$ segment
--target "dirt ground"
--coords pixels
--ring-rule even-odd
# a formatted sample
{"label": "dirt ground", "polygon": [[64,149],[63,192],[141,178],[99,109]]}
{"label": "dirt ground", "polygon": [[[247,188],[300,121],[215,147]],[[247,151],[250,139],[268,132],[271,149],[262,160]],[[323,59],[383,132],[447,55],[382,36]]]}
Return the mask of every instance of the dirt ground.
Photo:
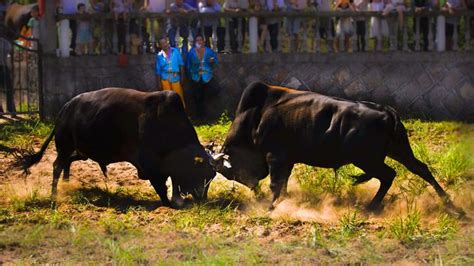
{"label": "dirt ground", "polygon": [[[54,208],[48,198],[50,194],[52,166],[56,153],[52,144],[39,164],[31,168],[31,173],[26,176],[19,170],[10,168],[13,156],[0,153],[0,239],[0,264],[35,263],[55,263],[172,264],[190,263],[218,265],[237,264],[377,264],[417,265],[422,264],[474,264],[474,227],[471,219],[474,215],[473,183],[467,183],[462,196],[456,197],[456,204],[462,204],[467,214],[463,219],[455,218],[456,233],[436,237],[434,233],[414,233],[408,242],[391,236],[389,225],[407,210],[393,208],[386,212],[376,215],[361,211],[358,215],[361,221],[351,221],[347,233],[341,218],[345,214],[355,212],[355,208],[334,205],[329,198],[317,206],[300,202],[296,181],[291,179],[289,198],[283,200],[273,212],[267,212],[269,194],[264,193],[261,201],[248,190],[219,176],[213,183],[210,190],[210,204],[204,207],[192,206],[179,210],[162,207],[149,182],[138,178],[135,168],[127,163],[118,163],[108,166],[108,178],[104,177],[98,165],[92,161],[79,161],[72,164],[70,182],[59,181],[59,201]],[[421,206],[421,224],[428,229],[443,212],[435,193],[427,192],[422,195],[427,206]],[[366,193],[359,194],[361,201],[366,201],[375,191],[377,183],[372,181],[364,186]],[[38,139],[35,143],[37,149],[41,144]]]}

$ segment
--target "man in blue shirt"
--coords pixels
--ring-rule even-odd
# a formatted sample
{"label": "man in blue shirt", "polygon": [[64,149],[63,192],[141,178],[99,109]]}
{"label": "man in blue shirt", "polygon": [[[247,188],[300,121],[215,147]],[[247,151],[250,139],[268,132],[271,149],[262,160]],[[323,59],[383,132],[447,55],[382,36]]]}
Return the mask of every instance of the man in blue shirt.
{"label": "man in blue shirt", "polygon": [[191,49],[186,59],[186,67],[191,80],[192,93],[196,106],[196,113],[197,117],[201,117],[205,115],[204,100],[206,91],[209,90],[209,84],[213,77],[213,69],[218,62],[216,53],[210,48],[205,46],[205,41],[202,35],[197,35],[195,38],[195,47]]}
{"label": "man in blue shirt", "polygon": [[156,55],[156,60],[155,71],[157,79],[157,86],[158,90],[171,90],[176,92],[180,97],[184,107],[185,105],[184,96],[181,84],[181,77],[184,77],[184,63],[181,55],[178,48],[171,47],[166,37],[159,38],[159,44],[162,50]]}

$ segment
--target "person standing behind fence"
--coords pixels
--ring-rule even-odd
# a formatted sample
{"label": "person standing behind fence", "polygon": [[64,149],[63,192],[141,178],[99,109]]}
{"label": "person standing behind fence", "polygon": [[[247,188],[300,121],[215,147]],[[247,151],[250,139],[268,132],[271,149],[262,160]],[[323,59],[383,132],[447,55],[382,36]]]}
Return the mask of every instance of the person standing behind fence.
{"label": "person standing behind fence", "polygon": [[[229,24],[227,25],[229,33],[231,50],[233,54],[234,53],[240,52],[239,49],[238,36],[239,22],[240,20],[240,29],[241,29],[240,33],[242,38],[241,37],[240,49],[245,41],[246,25],[245,18],[231,18]],[[224,12],[237,12],[246,11],[249,7],[249,0],[225,0],[224,7]]]}
{"label": "person standing behind fence", "polygon": [[[454,31],[460,32],[459,31],[460,25],[460,21],[458,16],[449,16],[446,20],[446,50],[452,50],[453,46],[453,39]],[[446,4],[442,7],[442,10],[446,10],[452,15],[456,14],[457,12],[466,8],[466,4],[464,0],[447,0]],[[457,27],[454,26],[457,25]]]}
{"label": "person standing behind fence", "polygon": [[192,93],[196,106],[196,115],[199,119],[205,116],[205,108],[204,104],[206,93],[210,88],[209,85],[213,77],[213,69],[218,63],[217,56],[215,52],[205,45],[205,41],[201,35],[197,35],[195,39],[195,46],[190,51],[186,60],[186,68],[191,80]]}
{"label": "person standing behind fence", "polygon": [[155,72],[157,79],[157,90],[171,90],[176,92],[180,97],[184,107],[185,105],[184,95],[181,83],[181,78],[184,78],[184,63],[181,55],[178,48],[171,47],[166,37],[162,37],[159,39],[159,43],[161,50],[156,56]]}
{"label": "person standing behind fence", "polygon": [[[419,32],[422,38],[423,42],[423,51],[428,51],[429,40],[428,39],[429,29],[430,25],[429,21],[429,17],[425,16],[421,16],[420,18],[419,16]],[[415,12],[415,14],[419,14],[427,11],[431,9],[432,8],[431,1],[429,0],[413,0],[412,3],[412,8]],[[413,26],[414,31],[416,34],[416,21],[415,19]]]}
{"label": "person standing behind fence", "polygon": [[[302,19],[301,18],[291,17],[292,18],[287,18],[287,31],[290,38],[290,47],[294,52],[299,51],[301,44],[299,36],[300,28],[302,23]],[[286,10],[296,12],[301,12],[308,7],[308,0],[290,0]]]}
{"label": "person standing behind fence", "polygon": [[[315,29],[315,30],[319,30],[319,35],[321,39],[325,39],[326,41],[327,51],[330,52],[332,51],[333,43],[334,30],[333,29],[333,19],[330,17],[321,17],[317,19],[320,21],[319,25],[319,29]],[[331,0],[315,0],[314,2],[316,6],[316,10],[318,11],[325,12],[330,12],[331,10]],[[315,43],[315,48],[318,49],[321,47],[320,40],[316,40],[319,41]]]}
{"label": "person standing behind fence", "polygon": [[[83,1],[75,0],[57,0],[57,9],[59,14],[70,15],[76,14],[77,12],[77,4],[81,3]],[[70,53],[71,55],[75,55],[76,47],[77,25],[77,24],[76,20],[72,19],[73,20],[69,20],[69,27],[71,31],[70,46]],[[62,43],[62,40],[60,40],[60,43]]]}
{"label": "person standing behind fence", "polygon": [[[12,46],[3,32],[0,32],[0,86],[0,91],[4,92],[6,97],[6,107],[7,111],[12,113],[16,112],[15,104],[14,99],[14,92],[9,65],[9,60],[10,60],[9,56],[12,50]],[[2,104],[0,101],[0,109],[4,110],[1,104]]]}
{"label": "person standing behind fence", "polygon": [[[92,39],[90,23],[88,19],[80,19],[78,20],[77,29],[77,38],[76,36],[77,43],[77,47],[78,45],[76,52],[77,55],[92,53]],[[87,14],[85,4],[81,3],[77,5],[78,13],[78,14],[82,15]]]}
{"label": "person standing behind fence", "polygon": [[[357,17],[355,18],[356,24],[356,29],[357,39],[356,37],[357,45],[357,50],[358,52],[362,52],[366,51],[366,38],[365,40],[366,32],[366,18],[364,17]],[[369,0],[354,0],[354,6],[356,10],[356,11],[363,12],[368,11],[368,6]]]}
{"label": "person standing behind fence", "polygon": [[[336,28],[336,33],[337,39],[336,37],[335,51],[338,52],[340,39],[344,39],[344,49],[346,52],[350,51],[351,46],[349,40],[351,36],[352,36],[354,32],[352,22],[352,17],[341,17],[338,21]],[[347,0],[337,0],[335,7],[337,11],[343,11],[341,12],[350,11],[355,11],[353,5]]]}
{"label": "person standing behind fence", "polygon": [[[270,37],[270,45],[273,52],[277,52],[279,43],[278,42],[279,26],[282,22],[280,18],[266,18],[266,20],[265,20]],[[284,0],[261,0],[263,1],[262,6],[264,11],[274,12],[278,12],[285,9],[285,5]]]}
{"label": "person standing behind fence", "polygon": [[[218,26],[218,18],[202,18],[199,24],[199,29],[203,31],[200,33],[204,33],[205,43],[208,47],[212,47],[212,39],[211,39],[213,32],[213,28]],[[221,12],[221,7],[218,2],[215,1],[217,0],[205,0],[204,2],[200,2],[199,5],[199,12],[202,13],[216,13]]]}
{"label": "person standing behind fence", "polygon": [[[170,45],[173,47],[178,47],[178,43],[176,41],[176,35],[179,29],[179,35],[182,39],[182,53],[185,58],[188,48],[188,44],[189,28],[188,24],[190,21],[185,18],[180,17],[178,18],[172,18],[168,19],[167,28],[167,32],[169,39]],[[179,13],[184,14],[196,11],[193,7],[183,2],[183,0],[176,0],[176,2],[170,4],[170,8],[166,11],[169,13]]]}
{"label": "person standing behind fence", "polygon": [[[381,52],[382,48],[382,39],[383,37],[387,37],[389,36],[389,32],[388,25],[386,19],[378,17],[372,17],[370,22],[370,37],[372,38],[376,38],[376,50]],[[383,0],[372,0],[369,7],[370,11],[375,11],[382,12],[384,9],[384,4]]]}
{"label": "person standing behind fence", "polygon": [[[147,48],[151,48],[148,42],[151,42],[152,49],[153,51],[156,46],[156,37],[161,33],[159,32],[164,32],[164,25],[159,25],[158,20],[150,18],[150,19],[145,20],[148,25],[149,30],[150,34],[150,39],[145,41],[147,44]],[[145,0],[142,9],[143,10],[148,13],[161,13],[165,12],[167,6],[167,0]]]}

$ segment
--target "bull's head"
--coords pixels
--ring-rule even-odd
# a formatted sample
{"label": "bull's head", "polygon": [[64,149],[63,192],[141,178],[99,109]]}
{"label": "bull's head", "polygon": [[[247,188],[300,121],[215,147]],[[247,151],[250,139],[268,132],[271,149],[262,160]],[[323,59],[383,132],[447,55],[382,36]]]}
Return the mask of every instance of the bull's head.
{"label": "bull's head", "polygon": [[209,157],[201,145],[196,144],[187,146],[184,148],[171,152],[164,160],[161,168],[171,177],[174,186],[178,187],[181,193],[186,194],[191,194],[195,200],[200,201],[207,199],[207,193],[209,185],[216,173],[211,164]]}
{"label": "bull's head", "polygon": [[234,180],[252,189],[256,187],[261,179],[264,179],[268,174],[268,166],[266,162],[264,154],[254,149],[241,146],[228,145],[224,147],[219,154],[213,155],[213,159],[212,163],[214,166],[216,171],[220,173],[228,179]]}

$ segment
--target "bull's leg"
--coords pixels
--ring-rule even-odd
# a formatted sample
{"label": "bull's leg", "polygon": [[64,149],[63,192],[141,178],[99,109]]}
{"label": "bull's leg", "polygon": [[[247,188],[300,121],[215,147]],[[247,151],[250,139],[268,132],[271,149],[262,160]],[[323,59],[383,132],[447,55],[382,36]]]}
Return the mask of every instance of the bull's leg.
{"label": "bull's leg", "polygon": [[51,197],[55,200],[57,196],[57,187],[60,176],[66,164],[68,164],[68,160],[66,159],[59,153],[57,158],[56,159],[53,164],[53,173],[52,188],[52,192]]}
{"label": "bull's leg", "polygon": [[351,177],[354,179],[355,179],[353,185],[358,185],[366,182],[373,178],[373,176],[366,173],[355,176],[355,175]]}
{"label": "bull's leg", "polygon": [[154,178],[150,178],[150,182],[159,196],[163,206],[166,206],[171,207],[171,204],[167,196],[167,192],[166,179],[161,177],[152,177]]}
{"label": "bull's leg", "polygon": [[87,158],[83,156],[75,154],[70,157],[68,161],[64,166],[63,173],[63,180],[65,181],[69,181],[70,173],[70,169],[71,165],[74,161],[81,160],[86,160]]}
{"label": "bull's leg", "polygon": [[275,204],[279,197],[282,191],[282,187],[286,189],[288,180],[292,170],[293,166],[291,163],[281,162],[277,160],[266,160],[269,162],[270,178],[271,181],[270,186],[273,195],[272,202],[269,209],[271,210],[275,208]]}
{"label": "bull's leg", "polygon": [[178,208],[182,207],[184,204],[184,200],[180,193],[180,189],[178,185],[173,183],[172,186],[172,196],[171,203]]}
{"label": "bull's leg", "polygon": [[391,186],[396,175],[395,170],[383,163],[376,166],[370,166],[368,167],[358,166],[368,174],[365,175],[369,176],[369,175],[377,177],[380,181],[380,185],[379,189],[371,202],[368,206],[367,209],[371,210],[375,210],[379,209],[382,201]]}

